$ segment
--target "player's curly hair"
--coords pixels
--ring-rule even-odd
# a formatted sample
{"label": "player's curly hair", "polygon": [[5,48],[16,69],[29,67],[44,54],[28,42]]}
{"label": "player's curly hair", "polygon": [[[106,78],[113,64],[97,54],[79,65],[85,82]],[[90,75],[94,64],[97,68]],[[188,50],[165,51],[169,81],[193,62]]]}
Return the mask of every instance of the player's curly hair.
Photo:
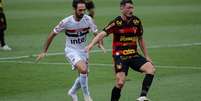
{"label": "player's curly hair", "polygon": [[76,9],[78,4],[81,3],[86,4],[85,0],[73,0],[72,5],[72,7]]}
{"label": "player's curly hair", "polygon": [[125,5],[127,3],[133,4],[132,0],[121,0],[120,5],[121,6]]}

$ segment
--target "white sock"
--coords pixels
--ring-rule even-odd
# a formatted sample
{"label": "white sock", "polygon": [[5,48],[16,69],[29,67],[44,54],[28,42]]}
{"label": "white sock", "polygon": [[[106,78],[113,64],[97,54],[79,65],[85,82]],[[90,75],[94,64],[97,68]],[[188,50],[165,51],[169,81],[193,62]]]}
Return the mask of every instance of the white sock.
{"label": "white sock", "polygon": [[76,94],[77,90],[81,87],[80,83],[80,79],[79,81],[80,77],[77,77],[73,85],[69,91],[68,93],[71,95],[72,94]]}
{"label": "white sock", "polygon": [[80,79],[80,84],[84,95],[87,96],[89,96],[90,95],[88,87],[88,78],[87,74],[80,74],[80,78],[79,81]]}

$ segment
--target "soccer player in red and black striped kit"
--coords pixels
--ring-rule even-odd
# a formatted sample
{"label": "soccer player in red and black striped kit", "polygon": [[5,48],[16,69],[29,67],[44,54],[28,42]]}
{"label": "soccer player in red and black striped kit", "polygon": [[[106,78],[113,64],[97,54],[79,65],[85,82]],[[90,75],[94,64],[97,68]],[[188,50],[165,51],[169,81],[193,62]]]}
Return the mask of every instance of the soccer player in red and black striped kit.
{"label": "soccer player in red and black striped kit", "polygon": [[[116,74],[116,84],[112,90],[111,99],[111,101],[119,101],[119,99],[121,95],[121,91],[125,83],[125,80],[128,73],[128,69],[130,68],[136,71],[140,72],[145,75],[144,79],[142,83],[142,88],[141,93],[139,98],[137,98],[137,101],[149,101],[148,97],[147,99],[147,94],[150,87],[152,83],[154,77],[155,69],[152,63],[152,61],[148,55],[147,51],[143,37],[143,29],[141,20],[136,16],[133,15],[133,11],[134,7],[132,0],[122,0],[120,3],[121,14],[123,15],[117,17],[112,21],[104,28],[102,32],[99,33],[85,49],[89,52],[92,48],[98,41],[103,39],[104,37],[110,35],[108,34],[113,34],[113,49],[112,53],[114,62],[114,66]],[[142,56],[138,53],[137,49],[137,45],[138,43],[144,56]]]}

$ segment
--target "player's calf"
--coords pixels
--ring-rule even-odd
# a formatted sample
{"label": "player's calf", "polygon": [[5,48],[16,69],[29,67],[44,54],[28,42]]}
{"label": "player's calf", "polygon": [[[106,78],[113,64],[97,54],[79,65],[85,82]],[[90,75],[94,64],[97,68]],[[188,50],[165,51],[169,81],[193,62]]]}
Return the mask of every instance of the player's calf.
{"label": "player's calf", "polygon": [[126,77],[124,72],[118,72],[116,75],[116,86],[112,89],[111,100],[112,101],[119,101],[121,94],[121,90],[123,87],[125,83],[125,77]]}
{"label": "player's calf", "polygon": [[69,96],[71,96],[72,101],[78,101],[78,98],[76,94],[74,94],[68,93]]}
{"label": "player's calf", "polygon": [[[143,71],[145,74],[145,75],[142,85],[142,87],[139,99],[143,99],[146,98],[147,95],[150,87],[152,83],[154,77],[155,71],[155,69],[153,65],[149,62],[146,63],[140,68],[142,72]],[[147,100],[137,100],[140,101],[149,101]]]}

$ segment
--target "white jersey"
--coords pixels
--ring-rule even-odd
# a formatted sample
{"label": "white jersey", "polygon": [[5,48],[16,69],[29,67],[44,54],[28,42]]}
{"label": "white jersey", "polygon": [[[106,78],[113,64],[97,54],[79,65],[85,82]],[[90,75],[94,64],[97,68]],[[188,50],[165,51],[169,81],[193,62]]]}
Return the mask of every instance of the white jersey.
{"label": "white jersey", "polygon": [[68,47],[69,50],[69,48],[79,50],[83,50],[85,48],[86,42],[86,37],[89,32],[90,31],[94,33],[98,32],[97,31],[97,27],[94,23],[92,18],[90,16],[86,15],[84,15],[82,19],[79,21],[77,21],[75,20],[73,15],[70,16],[64,19],[55,27],[53,31],[56,33],[65,32],[66,36],[66,41],[65,48],[66,46],[65,51]]}

